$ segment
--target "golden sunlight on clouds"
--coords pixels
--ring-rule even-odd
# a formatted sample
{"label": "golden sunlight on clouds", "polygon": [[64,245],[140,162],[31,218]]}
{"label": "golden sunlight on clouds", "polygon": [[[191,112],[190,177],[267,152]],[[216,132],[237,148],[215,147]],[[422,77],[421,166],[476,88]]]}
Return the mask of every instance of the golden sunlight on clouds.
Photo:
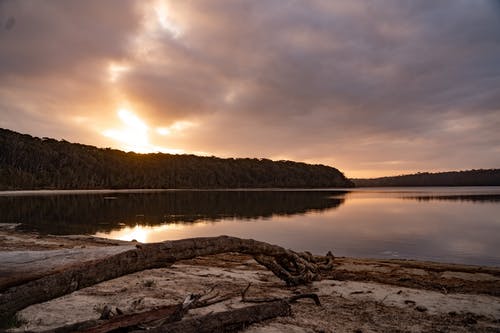
{"label": "golden sunlight on clouds", "polygon": [[136,41],[136,51],[141,52],[139,51],[149,49],[151,45],[147,45],[152,43],[158,32],[167,32],[172,38],[177,39],[182,35],[183,31],[177,20],[173,18],[173,13],[167,0],[157,0],[152,2],[143,2],[141,9],[143,17],[142,22],[142,29],[137,33],[135,43]]}
{"label": "golden sunlight on clouds", "polygon": [[180,27],[173,22],[169,13],[170,12],[166,1],[160,0],[156,2],[153,8],[156,16],[157,22],[161,28],[169,32],[173,38],[177,38],[181,35],[181,31]]}
{"label": "golden sunlight on clouds", "polygon": [[108,77],[109,81],[113,83],[118,81],[118,80],[122,74],[130,70],[130,66],[114,63],[110,63],[108,67]]}
{"label": "golden sunlight on clouds", "polygon": [[[186,153],[184,149],[165,148],[154,143],[155,136],[166,137],[173,139],[186,136],[186,130],[198,125],[192,122],[182,120],[174,122],[167,126],[151,126],[131,109],[130,104],[116,111],[122,126],[98,130],[102,135],[117,142],[118,149],[140,153],[149,153],[158,152],[176,154]],[[158,47],[156,39],[157,33],[163,31],[175,39],[181,35],[181,28],[172,19],[171,11],[166,1],[158,0],[142,8],[144,12],[142,29],[136,34],[135,43],[130,44],[136,56],[135,61],[143,62],[152,61],[152,57],[150,51]],[[123,100],[128,100],[129,96],[119,83],[125,73],[130,72],[136,68],[134,61],[114,61],[109,63],[105,69],[110,88],[114,95],[114,102],[123,106]],[[195,152],[199,154],[205,154],[202,152]]]}
{"label": "golden sunlight on clouds", "polygon": [[195,123],[188,121],[176,121],[171,125],[167,127],[158,127],[157,126],[156,131],[159,135],[164,136],[176,135],[177,137],[185,135],[185,130],[189,128],[195,127],[196,125]]}
{"label": "golden sunlight on clouds", "polygon": [[[120,146],[119,148],[128,151],[133,151],[139,153],[151,153],[158,152],[174,154],[180,154],[187,153],[182,149],[177,149],[167,148],[153,144],[151,141],[150,134],[158,134],[162,136],[180,137],[186,135],[186,130],[196,126],[196,123],[185,121],[178,121],[169,126],[157,127],[152,131],[151,127],[137,115],[126,108],[122,108],[117,111],[117,117],[121,120],[122,126],[118,128],[113,128],[102,131],[101,134],[118,142]],[[196,152],[197,154],[206,155],[206,153],[200,152]]]}
{"label": "golden sunlight on clouds", "polygon": [[[391,6],[375,6],[368,1],[286,1],[200,1],[149,0],[67,1],[0,1],[0,127],[32,135],[144,153],[151,152],[181,153],[225,157],[249,157],[292,160],[336,167],[350,177],[378,177],[426,171],[497,168],[500,164],[499,104],[500,60],[498,7],[491,1],[430,1],[424,6],[417,2],[391,0]],[[8,17],[15,17],[17,23],[4,29]],[[424,48],[440,52],[421,52]]]}
{"label": "golden sunlight on clouds", "polygon": [[123,124],[122,128],[118,129],[109,129],[103,132],[105,136],[113,139],[123,144],[123,149],[130,150],[141,153],[146,153],[151,152],[148,136],[148,126],[134,114],[128,110],[124,109],[120,109],[117,113]]}
{"label": "golden sunlight on clouds", "polygon": [[169,128],[171,132],[174,132],[181,133],[187,129],[192,127],[196,126],[196,124],[192,122],[188,121],[175,121]]}
{"label": "golden sunlight on clouds", "polygon": [[169,128],[163,127],[159,127],[157,128],[156,129],[156,130],[159,135],[166,136],[171,134],[171,132]]}

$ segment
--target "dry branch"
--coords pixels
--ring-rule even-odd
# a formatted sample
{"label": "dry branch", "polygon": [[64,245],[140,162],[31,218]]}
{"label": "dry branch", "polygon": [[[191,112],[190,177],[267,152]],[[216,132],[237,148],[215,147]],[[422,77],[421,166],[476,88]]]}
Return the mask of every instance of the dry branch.
{"label": "dry branch", "polygon": [[[191,333],[234,332],[246,327],[251,324],[280,316],[286,316],[290,315],[291,311],[290,305],[286,301],[280,300],[278,301],[270,302],[232,310],[228,311],[214,313],[194,318],[171,323],[155,328],[148,330],[147,333],[160,333],[164,332],[173,333]],[[143,331],[132,331],[138,333]]]}
{"label": "dry branch", "polygon": [[[320,272],[326,265],[317,263],[313,256],[304,255],[278,246],[250,239],[243,239],[226,236],[218,237],[195,238],[140,245],[131,249],[99,259],[66,265],[50,270],[44,275],[29,281],[22,280],[22,284],[14,285],[11,280],[8,288],[0,291],[0,322],[10,317],[20,310],[32,304],[40,303],[104,281],[139,271],[154,268],[167,267],[178,261],[202,256],[233,252],[254,256],[255,260],[269,269],[288,285],[298,285],[321,279]],[[331,266],[331,260],[327,260],[327,265]]]}
{"label": "dry branch", "polygon": [[192,294],[187,296],[183,303],[158,307],[151,310],[135,313],[117,315],[109,319],[90,320],[71,324],[45,331],[42,333],[68,333],[72,332],[79,333],[105,333],[118,330],[127,331],[136,327],[146,325],[154,327],[168,323],[181,320],[186,313],[191,309],[204,307],[230,299],[230,296],[211,297],[204,300],[200,299],[206,294]]}
{"label": "dry branch", "polygon": [[107,320],[90,320],[60,327],[45,331],[42,333],[68,333],[72,332],[77,333],[104,333],[135,326],[161,319],[167,322],[169,322],[181,320],[185,312],[182,304],[164,306],[151,310],[138,313],[119,315]]}
{"label": "dry branch", "polygon": [[241,293],[241,301],[248,303],[261,303],[272,302],[276,301],[281,300],[285,301],[289,303],[293,303],[300,299],[308,298],[313,300],[317,306],[322,306],[318,295],[314,293],[305,293],[296,295],[286,298],[271,297],[261,298],[248,298],[246,295],[252,283],[249,283],[245,289]]}

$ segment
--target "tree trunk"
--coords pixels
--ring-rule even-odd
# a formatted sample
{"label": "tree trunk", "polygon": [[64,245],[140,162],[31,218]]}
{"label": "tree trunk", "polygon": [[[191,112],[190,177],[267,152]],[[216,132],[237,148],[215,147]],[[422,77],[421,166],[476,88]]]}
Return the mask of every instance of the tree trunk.
{"label": "tree trunk", "polygon": [[[149,333],[191,333],[236,332],[246,327],[251,324],[280,316],[287,316],[291,314],[291,309],[289,304],[283,300],[275,301],[237,309],[209,314],[203,316],[170,323],[164,325],[147,331]],[[135,333],[145,332],[143,331],[132,331]]]}
{"label": "tree trunk", "polygon": [[[265,266],[289,285],[296,285],[303,284],[320,279],[319,270],[325,268],[325,264],[316,263],[312,256],[288,250],[278,246],[250,239],[243,239],[227,236],[195,238],[147,244],[139,244],[133,249],[124,247],[122,252],[115,253],[104,256],[94,255],[91,260],[82,261],[59,261],[60,265],[56,265],[57,261],[53,262],[54,267],[49,267],[34,274],[19,278],[19,284],[9,278],[0,291],[0,322],[10,317],[20,310],[30,305],[46,301],[101,282],[128,274],[143,270],[170,266],[177,261],[203,256],[234,252],[251,255],[261,264]],[[2,267],[2,275],[9,276],[8,267]],[[326,266],[331,267],[332,258],[328,256]],[[42,251],[49,257],[51,251]],[[83,249],[75,250],[81,255]],[[28,267],[34,263],[27,262]],[[102,251],[98,248],[91,251]]]}

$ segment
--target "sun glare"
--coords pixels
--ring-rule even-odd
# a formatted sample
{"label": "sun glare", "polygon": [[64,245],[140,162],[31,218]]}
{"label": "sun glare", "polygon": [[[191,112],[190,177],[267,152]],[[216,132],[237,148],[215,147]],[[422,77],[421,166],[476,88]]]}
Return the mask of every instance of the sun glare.
{"label": "sun glare", "polygon": [[110,129],[103,132],[104,135],[124,144],[124,149],[142,153],[152,152],[148,136],[148,127],[140,118],[130,111],[126,109],[120,109],[117,113],[124,126],[119,129]]}
{"label": "sun glare", "polygon": [[148,128],[148,127],[141,119],[131,112],[125,109],[121,109],[118,111],[118,115],[124,124],[125,124],[130,128],[140,132],[146,132]]}
{"label": "sun glare", "polygon": [[[127,109],[123,108],[117,110],[117,117],[121,120],[122,126],[117,128],[108,129],[102,132],[103,135],[114,140],[119,142],[121,145],[120,149],[142,153],[149,153],[158,152],[174,154],[182,154],[186,152],[181,149],[174,149],[157,146],[150,142],[150,134],[155,134],[163,136],[175,136],[177,137],[185,135],[186,129],[196,126],[195,123],[187,121],[178,121],[169,126],[161,127],[156,127],[152,132],[150,127],[139,116]],[[200,152],[195,152],[205,156],[207,153]]]}
{"label": "sun glare", "polygon": [[158,127],[160,128],[156,128],[156,130],[159,135],[166,136],[171,134],[171,132],[169,128],[163,127]]}
{"label": "sun glare", "polygon": [[103,232],[95,234],[98,237],[102,237],[127,241],[135,240],[142,243],[164,241],[165,239],[180,238],[184,238],[185,227],[181,224],[173,223],[156,226],[145,226],[137,225],[133,227],[126,227],[120,230],[116,230],[109,232]]}
{"label": "sun glare", "polygon": [[120,230],[120,235],[116,236],[115,240],[116,239],[117,239],[125,241],[130,241],[135,240],[139,242],[143,243],[147,242],[148,238],[149,230],[146,228],[142,226],[136,225],[136,226],[132,228],[128,227],[123,229],[124,230]]}

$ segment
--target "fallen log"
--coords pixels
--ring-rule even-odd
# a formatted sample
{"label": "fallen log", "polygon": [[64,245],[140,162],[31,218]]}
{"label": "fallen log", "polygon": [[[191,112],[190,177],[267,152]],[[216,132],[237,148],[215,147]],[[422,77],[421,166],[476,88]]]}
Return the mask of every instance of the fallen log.
{"label": "fallen log", "polygon": [[12,251],[0,252],[0,292],[8,288],[28,282],[55,273],[69,266],[106,258],[135,248],[135,244],[130,244],[119,246],[110,246],[94,248],[80,248],[53,250],[33,251]]}
{"label": "fallen log", "polygon": [[[281,316],[289,316],[291,313],[291,308],[287,301],[282,300],[274,301],[228,311],[213,313],[202,316],[166,324],[146,331],[149,333],[197,333],[228,332],[235,332],[257,322]],[[138,333],[145,331],[132,331]]]}
{"label": "fallen log", "polygon": [[[145,311],[136,313],[123,314],[117,308],[115,312],[106,306],[107,313],[117,313],[113,317],[103,320],[103,314],[99,320],[89,320],[51,329],[41,333],[106,333],[119,331],[126,332],[137,330],[139,328],[149,331],[156,329],[163,331],[167,329],[166,325],[175,322],[182,320],[184,316],[190,309],[194,309],[209,306],[213,304],[226,301],[235,296],[234,294],[227,294],[219,297],[217,293],[211,296],[208,295],[213,291],[214,287],[205,293],[199,294],[189,294],[182,304],[168,305]],[[254,316],[255,308],[248,308],[244,313],[244,317],[240,314],[236,314],[234,318],[230,319],[231,323],[223,323],[221,327],[215,327],[219,331],[232,330],[236,328],[240,328],[245,325],[270,318],[269,316],[278,311],[278,316],[281,310],[278,308],[270,311],[266,307],[258,309],[267,313],[263,316]],[[253,303],[273,303],[280,302],[293,303],[300,299],[308,298],[313,300],[317,306],[321,306],[319,298],[317,294],[301,294],[283,298],[249,298],[245,296],[251,286],[251,282],[241,293],[242,302]],[[252,316],[250,320],[241,320],[246,316]],[[184,328],[184,324],[180,325],[175,325],[174,328],[178,326]],[[194,326],[191,322],[188,326]],[[195,331],[200,330],[197,326]],[[168,330],[173,329],[168,326]]]}
{"label": "fallen log", "polygon": [[177,321],[181,319],[184,313],[182,304],[174,304],[138,313],[121,315],[105,320],[98,319],[75,323],[44,331],[41,333],[105,333],[138,325],[161,319],[167,322]]}
{"label": "fallen log", "polygon": [[[186,297],[183,303],[163,306],[141,312],[124,314],[117,308],[113,317],[104,319],[101,314],[101,318],[83,321],[55,328],[41,332],[42,333],[104,333],[120,331],[121,332],[127,332],[137,327],[148,325],[154,327],[168,323],[181,320],[189,310],[208,306],[230,299],[232,295],[227,295],[219,297],[217,295],[203,299],[207,295],[197,294],[191,294]],[[112,312],[110,307],[108,313]]]}
{"label": "fallen log", "polygon": [[[121,252],[103,257],[96,256],[91,260],[66,263],[46,270],[41,273],[32,275],[33,279],[28,281],[24,278],[20,279],[21,283],[17,284],[9,278],[7,286],[0,286],[0,323],[11,317],[18,311],[32,304],[40,303],[104,281],[139,271],[155,268],[167,267],[180,260],[191,259],[196,257],[233,252],[251,255],[256,261],[265,266],[288,285],[298,285],[321,279],[320,270],[326,266],[331,267],[331,260],[327,260],[327,265],[308,260],[307,257],[291,250],[259,241],[226,236],[195,238],[147,244],[138,244],[134,249],[126,248]],[[49,250],[44,253],[49,254]]]}
{"label": "fallen log", "polygon": [[312,299],[317,306],[322,306],[318,295],[314,293],[304,293],[296,295],[291,296],[287,298],[272,297],[256,298],[248,298],[246,295],[252,283],[249,283],[245,289],[241,293],[241,301],[247,303],[262,303],[271,302],[279,300],[283,300],[289,303],[294,303],[301,299]]}

